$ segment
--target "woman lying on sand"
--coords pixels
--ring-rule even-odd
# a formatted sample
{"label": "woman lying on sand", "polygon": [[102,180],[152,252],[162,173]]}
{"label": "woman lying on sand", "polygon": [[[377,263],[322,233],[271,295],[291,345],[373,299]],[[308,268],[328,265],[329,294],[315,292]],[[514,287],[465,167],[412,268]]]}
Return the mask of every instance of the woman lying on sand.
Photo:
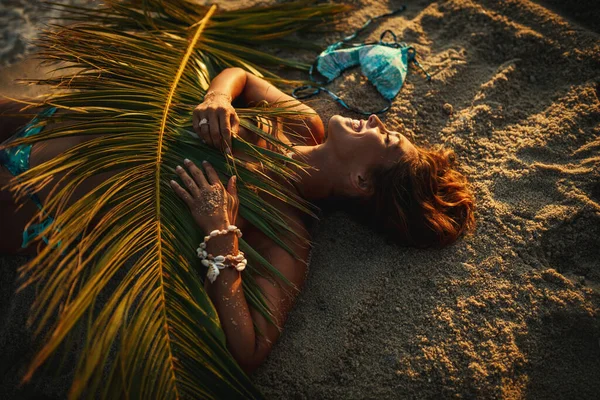
{"label": "woman lying on sand", "polygon": [[[400,133],[389,129],[373,114],[366,120],[355,120],[337,115],[330,119],[326,131],[321,119],[315,114],[304,127],[290,127],[304,142],[295,137],[286,137],[277,129],[268,133],[281,136],[284,142],[295,145],[296,152],[292,157],[301,159],[313,168],[308,171],[297,171],[302,179],[294,184],[285,182],[293,191],[309,201],[337,198],[341,202],[359,205],[363,213],[368,213],[372,222],[399,242],[419,247],[448,245],[473,226],[473,198],[464,176],[455,169],[453,152],[449,150],[430,151],[416,146]],[[182,160],[183,167],[176,168],[181,184],[171,180],[171,187],[188,206],[202,232],[225,230],[231,225],[236,225],[248,243],[272,264],[297,288],[301,288],[306,277],[309,249],[289,243],[300,259],[295,258],[238,215],[238,201],[234,176],[224,188],[215,171],[208,163],[198,166],[187,160]],[[240,126],[232,101],[242,105],[268,102],[295,101],[264,80],[236,67],[224,71],[213,80],[203,102],[193,112],[194,129],[202,140],[224,151],[230,151],[232,134],[261,146],[266,146],[264,140]],[[235,268],[223,268],[213,283],[206,279],[205,287],[217,310],[231,353],[245,371],[252,371],[264,360],[280,333],[278,326],[272,325],[257,311],[248,307],[241,284],[244,275]],[[25,205],[18,211],[9,193],[2,192],[2,218],[8,230],[3,232],[4,252],[16,252],[23,229],[35,211],[35,205]],[[276,285],[258,276],[256,280],[271,303],[277,325],[282,326],[297,294],[284,290],[283,283]],[[38,165],[75,144],[74,137],[50,140],[33,146],[27,167]],[[206,252],[215,255],[238,255],[238,238],[233,228],[206,241]],[[303,215],[295,208],[274,199],[267,199],[288,215],[292,224],[309,239]],[[2,123],[2,139],[8,138],[22,121],[11,119]],[[7,168],[0,170],[0,186],[4,187],[13,176]],[[315,113],[312,109],[301,103],[295,102],[298,111]],[[42,204],[51,188],[45,189],[37,194]],[[82,190],[87,190],[99,181],[90,179]],[[268,129],[284,121],[264,124],[263,129]],[[255,335],[254,323],[265,335]],[[6,168],[6,153],[0,159]],[[245,154],[233,153],[236,157],[245,158]]]}

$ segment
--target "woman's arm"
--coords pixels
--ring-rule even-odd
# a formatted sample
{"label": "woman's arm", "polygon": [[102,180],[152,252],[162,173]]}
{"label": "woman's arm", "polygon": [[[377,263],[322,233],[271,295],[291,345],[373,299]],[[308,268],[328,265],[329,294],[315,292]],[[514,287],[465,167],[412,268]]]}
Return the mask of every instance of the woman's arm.
{"label": "woman's arm", "polygon": [[[246,373],[252,373],[264,360],[281,333],[278,327],[283,325],[295,299],[296,291],[286,292],[283,288],[283,283],[279,281],[274,284],[265,278],[257,277],[256,281],[267,301],[272,312],[274,321],[278,326],[272,324],[259,312],[248,306],[242,286],[243,273],[233,268],[225,268],[213,283],[206,279],[205,288],[216,309],[227,340],[227,346],[233,356]],[[266,257],[272,265],[276,265],[281,269],[295,271],[298,278],[291,276],[293,282],[302,279],[304,268],[284,250],[279,248],[273,248]],[[211,254],[237,254],[237,238],[234,234],[211,239],[206,247]],[[258,329],[264,335],[256,335],[254,325],[255,323]]]}
{"label": "woman's arm", "polygon": [[[239,121],[231,104],[233,100],[239,98],[245,104],[254,105],[264,100],[270,103],[285,102],[300,112],[314,114],[306,120],[306,126],[290,126],[295,133],[303,137],[308,145],[314,145],[322,142],[324,135],[324,127],[320,118],[313,109],[284,93],[268,82],[240,68],[227,68],[213,79],[210,85],[204,102],[196,107],[193,116],[193,126],[197,133],[206,141],[218,147],[222,142],[221,135],[225,136],[225,148],[230,147],[230,141],[231,135],[237,133],[239,125]],[[204,118],[209,121],[208,125],[197,126]]]}
{"label": "woman's arm", "polygon": [[[234,268],[226,268],[221,270],[216,280],[212,283],[206,278],[205,288],[216,309],[227,340],[227,346],[235,359],[247,373],[253,371],[266,357],[279,335],[279,330],[276,325],[271,324],[256,310],[250,309],[244,295],[242,284],[242,274]],[[207,163],[203,164],[207,176],[190,161],[186,159],[185,164],[191,174],[179,166],[176,170],[187,190],[183,188],[177,183],[171,180],[171,185],[177,194],[188,206],[197,224],[205,233],[225,228],[231,223],[235,223],[239,203],[235,186],[235,178],[230,179],[226,190],[222,185],[215,170]],[[290,309],[297,291],[288,292],[284,290],[281,282],[272,283],[265,278],[257,277],[256,281],[264,294],[273,314],[274,321],[281,327]],[[304,279],[303,265],[280,247],[265,250],[265,256],[272,265],[278,265],[278,269],[296,286],[301,286]],[[211,238],[207,243],[207,252],[214,255],[238,255],[238,238],[232,233]],[[264,336],[256,336],[254,328],[255,323]]]}
{"label": "woman's arm", "polygon": [[[227,346],[233,356],[243,369],[247,372],[254,369],[257,364],[255,359],[256,341],[252,317],[242,289],[242,273],[234,268],[224,268],[212,284],[206,277],[205,282],[205,288],[215,307],[227,340]],[[215,237],[207,242],[207,252],[216,255],[238,254],[238,239],[233,233],[228,235]]]}

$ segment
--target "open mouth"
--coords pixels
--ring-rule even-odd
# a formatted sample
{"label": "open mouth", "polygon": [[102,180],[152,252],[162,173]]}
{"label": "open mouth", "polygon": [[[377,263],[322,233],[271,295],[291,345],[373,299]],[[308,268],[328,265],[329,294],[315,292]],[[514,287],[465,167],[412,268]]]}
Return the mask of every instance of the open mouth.
{"label": "open mouth", "polygon": [[361,131],[364,124],[364,121],[362,120],[350,119],[350,122],[352,127],[354,131],[359,132]]}

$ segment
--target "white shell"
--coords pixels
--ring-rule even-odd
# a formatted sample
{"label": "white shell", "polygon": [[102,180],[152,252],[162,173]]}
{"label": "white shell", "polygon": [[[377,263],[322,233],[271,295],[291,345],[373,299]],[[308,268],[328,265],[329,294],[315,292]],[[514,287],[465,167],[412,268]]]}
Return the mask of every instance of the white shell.
{"label": "white shell", "polygon": [[247,264],[242,263],[238,263],[235,268],[236,268],[237,271],[241,271],[245,269],[246,265]]}
{"label": "white shell", "polygon": [[221,263],[225,261],[225,257],[221,255],[219,255],[214,258],[215,263],[216,262],[217,262]]}
{"label": "white shell", "polygon": [[210,232],[209,236],[212,237],[217,237],[215,236],[219,235],[220,231],[218,230],[212,230],[214,231]]}
{"label": "white shell", "polygon": [[238,229],[235,225],[229,225],[227,229],[229,231],[234,231]]}
{"label": "white shell", "polygon": [[242,263],[245,265],[247,264],[247,259],[244,258],[241,262]]}
{"label": "white shell", "polygon": [[239,239],[240,238],[242,237],[242,232],[239,230],[237,230],[236,233]]}
{"label": "white shell", "polygon": [[220,269],[224,269],[225,267],[225,265],[223,263],[219,262],[215,262],[213,265]]}
{"label": "white shell", "polygon": [[243,254],[240,252],[240,254],[236,255],[234,258],[235,261],[240,262],[245,259]]}
{"label": "white shell", "polygon": [[206,242],[210,239],[210,236],[205,236],[204,239],[204,245],[205,243]]}
{"label": "white shell", "polygon": [[201,253],[202,257],[202,258],[206,258],[207,256],[207,252],[203,250]]}
{"label": "white shell", "polygon": [[207,273],[207,277],[211,283],[215,283],[214,282],[220,273],[218,269],[213,265],[210,266]]}
{"label": "white shell", "polygon": [[205,249],[206,247],[206,243],[202,242],[204,243],[200,243],[199,247],[202,249]]}
{"label": "white shell", "polygon": [[202,261],[201,259],[201,264],[204,266],[208,267],[210,264],[209,260],[205,259],[203,259]]}

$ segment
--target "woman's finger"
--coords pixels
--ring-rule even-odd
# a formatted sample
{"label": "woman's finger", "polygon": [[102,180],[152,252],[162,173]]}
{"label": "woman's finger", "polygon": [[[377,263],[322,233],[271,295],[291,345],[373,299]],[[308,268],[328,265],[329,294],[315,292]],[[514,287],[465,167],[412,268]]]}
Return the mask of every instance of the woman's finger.
{"label": "woman's finger", "polygon": [[184,162],[186,166],[189,170],[195,182],[199,188],[205,187],[209,186],[207,181],[202,170],[195,165],[191,160],[185,158]]}
{"label": "woman's finger", "polygon": [[196,109],[194,109],[192,117],[192,125],[193,129],[199,137],[201,134],[199,125],[200,117],[200,111],[197,107]]}
{"label": "woman's finger", "polygon": [[189,193],[183,188],[175,181],[171,179],[170,184],[170,185],[177,195],[191,208],[193,203],[193,200]]}
{"label": "woman's finger", "polygon": [[232,133],[230,121],[230,114],[227,112],[223,112],[220,116],[219,122],[220,124],[220,131],[222,136],[223,142],[223,146],[228,153],[231,154],[231,141]]}
{"label": "woman's finger", "polygon": [[213,110],[209,111],[209,115],[208,119],[210,123],[210,135],[214,147],[222,150],[223,142],[221,137],[219,121],[219,117],[217,113]]}
{"label": "woman's finger", "polygon": [[203,161],[203,166],[206,172],[207,178],[208,176],[208,181],[210,185],[214,185],[220,183],[220,180],[217,173],[213,167],[207,161]]}
{"label": "woman's finger", "polygon": [[176,168],[176,172],[179,176],[187,188],[189,192],[193,197],[197,197],[200,195],[200,191],[198,187],[191,177],[188,174],[181,166],[177,166]]}
{"label": "woman's finger", "polygon": [[[210,123],[209,119],[207,118],[207,114],[208,113],[204,112],[199,116],[199,122],[197,122],[201,125],[199,126],[200,136],[204,143],[211,145],[213,145],[212,142],[209,125]],[[201,123],[206,120],[207,122]]]}
{"label": "woman's finger", "polygon": [[237,197],[237,189],[236,184],[237,178],[234,174],[229,180],[227,186],[227,190],[229,194],[235,198]]}
{"label": "woman's finger", "polygon": [[231,217],[234,219],[233,224],[235,224],[235,219],[238,213],[239,201],[237,194],[237,176],[233,175],[230,179],[227,186],[227,190],[230,195],[230,199],[231,203],[230,207],[231,211]]}
{"label": "woman's finger", "polygon": [[235,134],[239,134],[240,128],[240,121],[238,116],[236,112],[234,111],[230,116],[230,124],[232,133],[232,137]]}

